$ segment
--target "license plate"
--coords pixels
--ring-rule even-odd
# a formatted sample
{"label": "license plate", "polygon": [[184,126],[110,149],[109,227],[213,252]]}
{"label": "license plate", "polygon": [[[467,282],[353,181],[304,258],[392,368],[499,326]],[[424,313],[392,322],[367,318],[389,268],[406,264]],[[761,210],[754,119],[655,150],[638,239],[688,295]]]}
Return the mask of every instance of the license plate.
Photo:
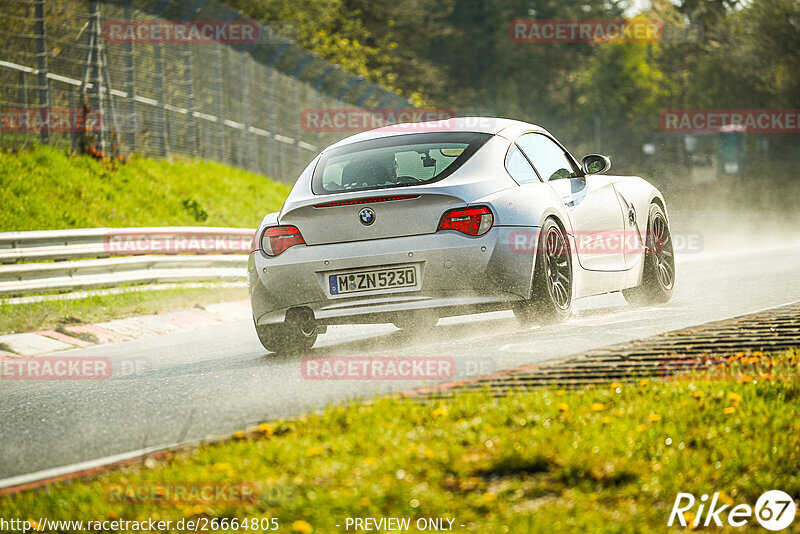
{"label": "license plate", "polygon": [[333,274],[329,275],[329,286],[331,295],[337,295],[376,290],[417,287],[418,275],[417,266],[409,266],[386,268],[380,268],[362,271]]}

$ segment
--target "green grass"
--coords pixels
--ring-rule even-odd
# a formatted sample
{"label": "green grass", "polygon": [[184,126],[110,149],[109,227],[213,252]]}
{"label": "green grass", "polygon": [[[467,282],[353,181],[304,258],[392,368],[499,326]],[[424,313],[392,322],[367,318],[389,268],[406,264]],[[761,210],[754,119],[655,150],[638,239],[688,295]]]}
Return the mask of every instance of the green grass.
{"label": "green grass", "polygon": [[109,295],[100,295],[77,299],[69,299],[30,303],[12,304],[0,303],[0,334],[53,329],[57,330],[61,327],[102,321],[136,315],[149,314],[214,303],[247,299],[247,290],[243,288],[218,287],[194,288],[178,288],[158,290],[145,290]]}
{"label": "green grass", "polygon": [[[265,214],[279,209],[290,188],[269,178],[214,162],[185,159],[162,160],[134,157],[127,162],[114,165],[85,156],[70,155],[54,148],[38,146],[18,153],[0,151],[0,232],[75,228],[165,226],[225,226],[255,228]],[[0,304],[0,334],[57,328],[61,325],[85,323],[229,300],[246,298],[246,290],[221,289],[181,289],[139,292],[79,299],[15,305]]]}
{"label": "green grass", "polygon": [[213,162],[184,159],[162,160],[135,157],[113,170],[111,163],[98,161],[88,156],[72,156],[51,147],[37,147],[20,153],[0,152],[0,231],[12,231],[101,227],[175,226],[180,225],[227,226],[255,228],[265,213],[279,209],[290,188],[260,175]]}
{"label": "green grass", "polygon": [[[677,492],[720,493],[720,502],[753,505],[760,493],[777,488],[795,496],[800,493],[800,402],[800,350],[768,356],[757,354],[728,364],[724,377],[718,373],[667,381],[649,380],[564,391],[542,389],[497,399],[483,393],[461,395],[428,405],[402,399],[382,399],[367,405],[333,406],[319,414],[263,425],[237,435],[236,439],[110,472],[94,480],[71,483],[0,499],[4,517],[66,519],[115,518],[134,520],[147,519],[278,517],[282,532],[343,532],[347,517],[455,517],[456,532],[663,532]],[[253,503],[148,501],[134,498],[122,503],[109,498],[112,483],[128,489],[138,484],[237,482],[261,483],[260,499]]]}

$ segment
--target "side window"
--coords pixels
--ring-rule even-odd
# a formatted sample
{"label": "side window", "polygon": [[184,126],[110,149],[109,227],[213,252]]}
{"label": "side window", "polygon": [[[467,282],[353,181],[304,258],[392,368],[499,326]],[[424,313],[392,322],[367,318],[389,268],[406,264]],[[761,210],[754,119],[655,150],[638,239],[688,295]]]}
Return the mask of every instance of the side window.
{"label": "side window", "polygon": [[516,144],[512,144],[506,158],[506,168],[513,179],[519,184],[528,183],[534,181],[539,182],[538,176]]}
{"label": "side window", "polygon": [[517,141],[521,148],[528,157],[544,181],[566,178],[571,178],[577,176],[569,159],[560,146],[547,137],[540,134],[532,133],[521,136]]}

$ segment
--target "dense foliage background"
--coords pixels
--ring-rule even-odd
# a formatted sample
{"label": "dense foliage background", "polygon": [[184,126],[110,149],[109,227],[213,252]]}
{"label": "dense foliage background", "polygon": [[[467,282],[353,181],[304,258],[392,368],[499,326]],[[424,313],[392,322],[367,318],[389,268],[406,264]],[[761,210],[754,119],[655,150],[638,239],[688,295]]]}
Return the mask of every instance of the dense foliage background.
{"label": "dense foliage background", "polygon": [[[511,42],[507,33],[510,21],[520,18],[555,19],[603,19],[637,15],[624,1],[610,0],[224,0],[259,21],[292,21],[300,44],[343,67],[391,87],[418,104],[479,111],[528,120],[541,124],[568,142],[577,152],[602,149],[639,168],[649,160],[641,151],[641,143],[655,142],[662,157],[653,158],[655,168],[684,156],[659,129],[659,114],[666,109],[800,109],[800,3],[795,0],[656,0],[638,15],[670,22],[678,27],[698,27],[702,29],[688,38],[651,43],[565,44],[527,44]],[[759,155],[752,151],[748,161],[758,168],[798,147],[796,134],[770,134]]]}

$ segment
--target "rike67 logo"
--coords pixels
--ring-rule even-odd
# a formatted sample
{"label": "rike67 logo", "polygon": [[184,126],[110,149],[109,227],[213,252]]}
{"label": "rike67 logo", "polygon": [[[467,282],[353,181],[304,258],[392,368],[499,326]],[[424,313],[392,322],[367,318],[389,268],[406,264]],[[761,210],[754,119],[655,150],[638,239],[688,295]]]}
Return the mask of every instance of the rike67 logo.
{"label": "rike67 logo", "polygon": [[703,494],[698,501],[692,493],[678,493],[668,520],[667,526],[696,527],[723,526],[742,527],[746,525],[754,518],[762,527],[771,531],[782,531],[792,524],[796,514],[796,505],[791,496],[781,490],[771,490],[762,494],[758,499],[754,507],[747,504],[727,504],[719,505],[719,492],[714,493],[709,501],[708,494]]}

